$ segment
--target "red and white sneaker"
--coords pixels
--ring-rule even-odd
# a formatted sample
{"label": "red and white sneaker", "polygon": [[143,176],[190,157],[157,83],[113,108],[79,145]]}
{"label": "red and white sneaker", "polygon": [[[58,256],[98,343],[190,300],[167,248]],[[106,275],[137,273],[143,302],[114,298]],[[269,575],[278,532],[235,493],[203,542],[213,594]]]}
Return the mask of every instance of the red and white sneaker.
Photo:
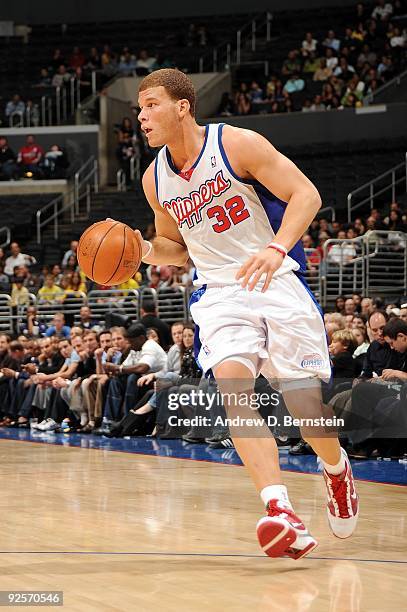
{"label": "red and white sneaker", "polygon": [[334,535],[339,538],[346,538],[351,536],[356,526],[359,512],[359,498],[355,488],[351,465],[345,450],[340,449],[345,459],[345,470],[339,475],[334,475],[323,472],[328,494],[327,509],[328,522]]}
{"label": "red and white sneaker", "polygon": [[305,556],[313,550],[319,544],[309,533],[299,517],[295,514],[293,510],[277,499],[273,499],[267,505],[268,516],[261,518],[257,524],[257,534],[259,542],[265,554],[271,557],[289,557],[296,560]]}

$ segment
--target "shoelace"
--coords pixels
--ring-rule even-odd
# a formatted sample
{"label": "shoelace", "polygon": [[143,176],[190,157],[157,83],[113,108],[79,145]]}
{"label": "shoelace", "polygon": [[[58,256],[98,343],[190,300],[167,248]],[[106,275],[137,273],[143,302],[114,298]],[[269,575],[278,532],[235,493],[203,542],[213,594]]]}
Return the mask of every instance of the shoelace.
{"label": "shoelace", "polygon": [[348,494],[347,483],[345,479],[342,475],[337,476],[328,474],[328,478],[330,479],[333,495],[338,506],[340,518],[349,518],[348,501]]}
{"label": "shoelace", "polygon": [[267,511],[268,515],[272,517],[274,516],[278,516],[282,514],[286,514],[289,518],[293,520],[294,523],[302,523],[300,519],[296,516],[293,510],[288,507],[280,507],[277,500],[270,500],[267,505]]}

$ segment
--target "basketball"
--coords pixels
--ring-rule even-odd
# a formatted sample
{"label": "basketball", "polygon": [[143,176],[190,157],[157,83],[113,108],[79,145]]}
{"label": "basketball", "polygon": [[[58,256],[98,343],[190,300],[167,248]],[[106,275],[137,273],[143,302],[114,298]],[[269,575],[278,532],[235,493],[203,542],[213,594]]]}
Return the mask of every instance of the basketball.
{"label": "basketball", "polygon": [[112,220],[104,220],[96,223],[85,230],[80,239],[78,247],[78,264],[87,277],[101,285],[119,285],[134,276],[140,265],[142,254],[142,245],[133,230],[126,224]]}

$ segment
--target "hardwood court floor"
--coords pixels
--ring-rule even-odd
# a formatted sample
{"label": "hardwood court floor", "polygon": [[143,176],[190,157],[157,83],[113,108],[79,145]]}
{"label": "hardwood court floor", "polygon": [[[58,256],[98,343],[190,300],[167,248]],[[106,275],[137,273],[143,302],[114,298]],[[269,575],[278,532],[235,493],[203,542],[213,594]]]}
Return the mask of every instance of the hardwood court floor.
{"label": "hardwood court floor", "polygon": [[1,481],[0,590],[63,590],[65,611],[196,611],[357,612],[405,609],[406,541],[405,488],[384,484],[359,482],[362,504],[359,526],[355,537],[346,541],[335,539],[328,531],[324,510],[324,490],[321,475],[285,473],[285,478],[297,511],[321,543],[309,558],[296,562],[289,559],[271,560],[260,552],[255,535],[255,525],[262,512],[262,506],[243,468],[230,465],[4,440],[0,440]]}

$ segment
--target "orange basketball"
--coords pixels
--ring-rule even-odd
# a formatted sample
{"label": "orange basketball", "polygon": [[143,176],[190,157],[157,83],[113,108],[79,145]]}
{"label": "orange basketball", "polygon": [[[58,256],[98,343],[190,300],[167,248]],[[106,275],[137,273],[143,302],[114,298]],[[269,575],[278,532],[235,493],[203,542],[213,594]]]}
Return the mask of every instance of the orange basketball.
{"label": "orange basketball", "polygon": [[105,220],[96,223],[85,230],[80,239],[78,249],[78,264],[87,277],[102,285],[118,285],[130,279],[136,272],[140,266],[142,254],[142,245],[132,229],[125,224],[117,221]]}

